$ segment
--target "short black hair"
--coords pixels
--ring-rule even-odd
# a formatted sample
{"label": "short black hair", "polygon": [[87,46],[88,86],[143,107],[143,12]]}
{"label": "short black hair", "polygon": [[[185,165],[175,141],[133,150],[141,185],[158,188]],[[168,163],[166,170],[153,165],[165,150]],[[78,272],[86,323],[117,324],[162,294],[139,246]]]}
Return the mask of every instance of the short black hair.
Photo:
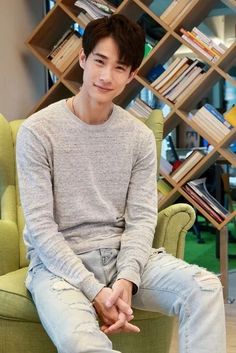
{"label": "short black hair", "polygon": [[83,49],[86,57],[88,57],[95,47],[100,40],[106,37],[110,37],[114,39],[118,47],[119,53],[119,59],[126,65],[131,67],[131,72],[137,69],[140,65],[142,61],[144,55],[145,39],[145,34],[143,30],[137,23],[130,20],[125,16],[120,14],[114,14],[114,15],[103,17],[92,21],[86,26],[82,40]]}

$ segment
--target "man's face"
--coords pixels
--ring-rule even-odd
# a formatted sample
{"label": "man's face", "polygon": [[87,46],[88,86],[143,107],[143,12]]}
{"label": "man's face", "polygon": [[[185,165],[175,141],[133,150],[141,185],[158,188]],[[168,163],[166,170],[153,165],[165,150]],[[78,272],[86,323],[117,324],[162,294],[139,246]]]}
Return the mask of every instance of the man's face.
{"label": "man's face", "polygon": [[80,66],[84,69],[83,82],[83,90],[85,90],[89,97],[99,103],[107,103],[113,101],[113,99],[121,93],[125,87],[132,79],[135,73],[135,72],[130,73],[131,67],[126,65],[119,60],[118,49],[114,40],[110,37],[106,37],[98,42],[94,49],[86,59],[84,52],[82,51],[80,55]]}

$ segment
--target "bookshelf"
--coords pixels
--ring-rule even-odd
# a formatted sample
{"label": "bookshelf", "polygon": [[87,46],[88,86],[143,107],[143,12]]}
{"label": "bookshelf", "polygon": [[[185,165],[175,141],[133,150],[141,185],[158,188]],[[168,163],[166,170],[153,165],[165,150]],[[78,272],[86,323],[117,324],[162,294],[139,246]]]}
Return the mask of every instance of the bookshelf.
{"label": "bookshelf", "polygon": [[[230,151],[229,146],[236,138],[236,128],[232,129],[224,138],[217,142],[205,130],[203,126],[189,119],[188,114],[204,97],[209,90],[222,78],[228,81],[231,85],[236,86],[235,80],[227,74],[236,62],[236,43],[232,44],[216,62],[212,62],[199,52],[182,38],[181,28],[190,31],[204,20],[210,11],[216,7],[222,0],[203,1],[199,0],[189,0],[186,9],[169,24],[161,16],[157,16],[150,8],[152,1],[148,0],[123,0],[117,8],[116,13],[124,14],[133,20],[138,20],[142,14],[147,14],[157,25],[163,29],[163,36],[144,59],[139,71],[132,82],[127,87],[126,92],[117,98],[116,102],[125,108],[139,93],[144,87],[152,92],[156,98],[169,106],[170,112],[165,119],[164,132],[165,136],[183,121],[195,130],[213,146],[212,151],[202,158],[178,183],[170,175],[163,173],[162,176],[172,189],[160,200],[159,207],[161,209],[170,205],[181,195],[196,208],[220,231],[221,247],[221,278],[224,286],[225,298],[227,294],[227,223],[236,216],[236,211],[232,212],[223,222],[219,223],[212,217],[187,194],[183,188],[187,181],[198,178],[221,156],[234,166],[236,166],[236,155]],[[64,72],[60,72],[47,57],[53,46],[74,23],[83,28],[83,24],[78,17],[81,9],[74,5],[75,0],[57,0],[53,7],[35,29],[28,39],[26,44],[32,53],[56,78],[56,82],[32,110],[30,114],[60,99],[68,97],[78,92],[82,81],[82,72],[76,58],[70,63]],[[190,85],[185,96],[175,104],[171,102],[153,88],[147,78],[149,71],[157,64],[165,64],[175,53],[181,45],[185,45],[202,61],[208,66],[205,74],[198,84]]]}

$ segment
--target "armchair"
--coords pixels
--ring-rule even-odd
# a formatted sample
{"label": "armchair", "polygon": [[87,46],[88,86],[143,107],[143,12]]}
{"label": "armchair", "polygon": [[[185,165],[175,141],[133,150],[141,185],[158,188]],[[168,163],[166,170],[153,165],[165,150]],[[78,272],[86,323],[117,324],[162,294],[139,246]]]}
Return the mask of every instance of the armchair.
{"label": "armchair", "polygon": [[[0,341],[1,353],[55,353],[56,349],[45,332],[41,324],[34,304],[24,284],[28,265],[25,255],[25,248],[22,237],[22,233],[24,225],[24,219],[20,203],[15,162],[15,142],[18,129],[23,120],[9,122],[0,114]],[[170,345],[174,319],[157,313],[135,310],[134,314],[135,318],[134,323],[141,327],[141,333],[137,335],[125,334],[115,335],[111,337],[115,348],[123,353],[168,353]],[[159,214],[154,243],[154,247],[164,246],[168,252],[178,257],[183,257],[185,235],[194,223],[195,215],[192,207],[186,204],[177,204],[162,210]],[[146,122],[153,131],[156,137],[158,156],[160,156],[163,124],[162,112],[155,110]]]}

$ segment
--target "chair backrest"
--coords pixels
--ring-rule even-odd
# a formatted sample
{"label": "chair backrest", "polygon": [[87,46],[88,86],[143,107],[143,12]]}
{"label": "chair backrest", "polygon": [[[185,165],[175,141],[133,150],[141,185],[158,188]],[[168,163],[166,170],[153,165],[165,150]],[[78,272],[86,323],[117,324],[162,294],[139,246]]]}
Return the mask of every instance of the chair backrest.
{"label": "chair backrest", "polygon": [[[0,143],[0,178],[4,175],[6,175],[4,185],[14,185],[16,190],[16,217],[19,234],[20,267],[21,268],[27,266],[28,262],[26,258],[26,250],[23,238],[24,218],[20,200],[16,167],[15,158],[15,150],[17,133],[21,124],[25,120],[15,120],[8,123],[6,119],[2,116],[0,116],[0,141],[2,141],[4,137],[4,143]],[[161,110],[154,110],[147,119],[139,118],[153,131],[156,141],[158,167],[159,172],[159,164],[161,152],[161,146],[163,134],[163,116]],[[3,184],[0,179],[0,185]],[[4,170],[2,173],[2,168]]]}

